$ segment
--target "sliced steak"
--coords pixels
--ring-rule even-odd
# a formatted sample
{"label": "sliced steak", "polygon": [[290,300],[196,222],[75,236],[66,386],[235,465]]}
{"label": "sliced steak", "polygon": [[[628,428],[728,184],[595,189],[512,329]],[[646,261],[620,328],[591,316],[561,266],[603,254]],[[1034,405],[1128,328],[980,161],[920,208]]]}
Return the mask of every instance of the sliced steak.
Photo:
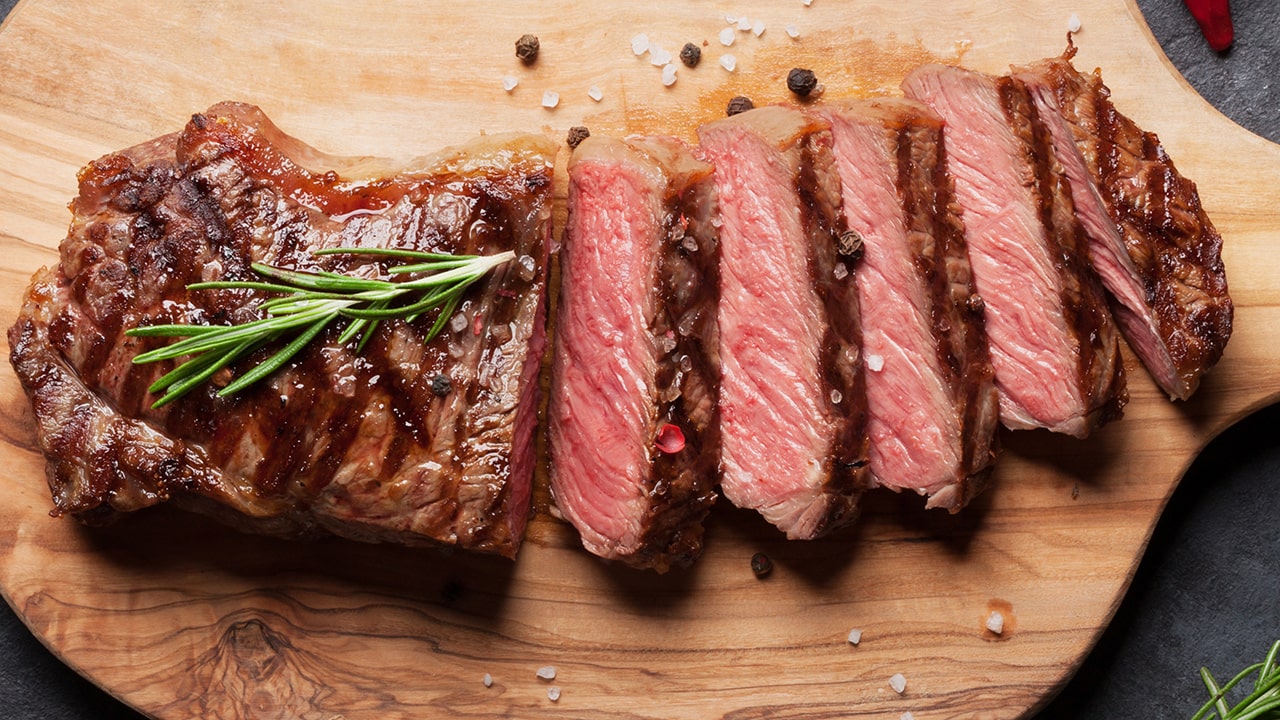
{"label": "sliced steak", "polygon": [[[544,311],[554,143],[535,136],[489,136],[417,163],[418,171],[363,178],[359,169],[369,163],[325,156],[284,134],[252,106],[221,104],[193,117],[181,133],[101,158],[82,170],[69,233],[60,248],[61,266],[37,273],[9,339],[13,366],[31,399],[56,511],[93,521],[167,501],[215,515],[245,530],[287,535],[323,530],[359,540],[451,545],[514,556],[522,537],[530,502],[538,365],[545,337]],[[167,323],[228,324],[258,318],[264,294],[253,290],[189,291],[186,285],[199,281],[257,279],[249,263],[384,276],[387,261],[363,256],[314,256],[312,250],[340,246],[388,247],[484,255],[512,249],[518,256],[469,289],[445,333],[424,344],[434,312],[413,323],[383,322],[363,352],[337,342],[338,322],[276,373],[235,396],[219,398],[216,389],[249,367],[242,363],[169,405],[153,410],[148,386],[173,364],[133,365],[132,358],[166,340],[125,336],[130,327]],[[268,346],[247,362],[262,361]]]}
{"label": "sliced steak", "polygon": [[1173,398],[1186,399],[1197,389],[1201,377],[1219,360],[1232,331],[1233,310],[1221,257],[1222,240],[1202,207],[1195,184],[1179,174],[1154,133],[1145,132],[1115,108],[1098,71],[1086,76],[1070,63],[1073,47],[1063,57],[1041,61],[1014,73],[1030,87],[1043,114],[1059,112],[1064,119],[1053,135],[1074,188],[1089,188],[1077,192],[1077,209],[1090,235],[1094,265],[1113,298],[1116,317],[1125,336],[1161,388]]}
{"label": "sliced steak", "polygon": [[850,520],[867,480],[866,409],[852,256],[839,255],[843,219],[839,210],[839,182],[830,148],[832,136],[824,123],[791,108],[766,106],[702,126],[698,131],[703,155],[714,163],[721,222],[720,326],[722,491],[734,505],[754,509],[792,538],[811,538]]}
{"label": "sliced steak", "polygon": [[866,376],[870,471],[880,485],[910,489],[930,495],[929,506],[958,510],[980,489],[997,454],[998,402],[983,324],[981,303],[973,286],[963,227],[954,203],[952,182],[946,168],[941,118],[922,104],[903,99],[827,104],[820,114],[831,123],[847,226],[863,239],[863,257],[857,274],[863,356],[875,360]]}
{"label": "sliced steak", "polygon": [[1100,283],[1091,271],[1085,233],[1076,216],[1071,185],[1053,150],[1052,138],[1025,85],[1011,77],[998,78],[956,67],[925,65],[909,74],[902,85],[908,97],[927,103],[944,119],[948,158],[965,227],[975,285],[984,302],[986,326],[1003,424],[1014,429],[1041,427],[1083,438],[1104,422],[1119,416],[1127,399],[1118,338]]}
{"label": "sliced steak", "polygon": [[702,551],[702,521],[714,502],[719,450],[716,425],[718,382],[716,319],[718,254],[711,166],[694,158],[689,149],[674,139],[652,138],[621,140],[592,136],[581,142],[569,160],[568,223],[560,256],[561,278],[549,413],[552,491],[558,511],[578,529],[585,547],[597,555],[660,571],[691,562]]}

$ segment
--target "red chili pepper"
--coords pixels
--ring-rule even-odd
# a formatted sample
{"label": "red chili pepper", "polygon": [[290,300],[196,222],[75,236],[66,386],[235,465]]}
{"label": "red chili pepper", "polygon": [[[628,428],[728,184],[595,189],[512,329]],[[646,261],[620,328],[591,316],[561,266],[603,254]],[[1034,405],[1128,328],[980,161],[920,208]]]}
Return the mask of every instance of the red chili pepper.
{"label": "red chili pepper", "polygon": [[655,440],[656,447],[662,452],[668,454],[674,454],[679,452],[685,448],[685,436],[679,427],[673,424],[668,423],[663,425],[659,431]]}
{"label": "red chili pepper", "polygon": [[1205,38],[1214,50],[1220,52],[1226,50],[1233,43],[1234,33],[1229,0],[1183,0],[1198,23]]}

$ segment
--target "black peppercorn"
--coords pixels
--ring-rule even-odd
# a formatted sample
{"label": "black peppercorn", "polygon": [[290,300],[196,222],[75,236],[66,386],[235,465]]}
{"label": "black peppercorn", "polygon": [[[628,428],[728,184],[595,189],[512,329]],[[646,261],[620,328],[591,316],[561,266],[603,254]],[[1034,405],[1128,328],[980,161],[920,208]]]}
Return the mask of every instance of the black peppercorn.
{"label": "black peppercorn", "polygon": [[680,53],[680,58],[684,65],[690,68],[695,68],[700,62],[702,53],[700,47],[692,43],[686,43],[683,47]]}
{"label": "black peppercorn", "polygon": [[799,68],[792,68],[788,74],[787,79],[787,86],[790,91],[800,97],[806,97],[810,95],[818,85],[815,74],[811,70]]}
{"label": "black peppercorn", "polygon": [[531,65],[536,61],[539,53],[540,45],[538,38],[531,34],[524,34],[516,43],[516,56],[526,65]]}
{"label": "black peppercorn", "polygon": [[584,126],[574,126],[569,129],[566,139],[567,145],[572,149],[576,149],[581,142],[590,136],[589,130]]}
{"label": "black peppercorn", "polygon": [[773,568],[773,562],[767,555],[761,552],[756,552],[751,559],[751,569],[757,578],[763,578],[770,574]]}
{"label": "black peppercorn", "polygon": [[856,259],[861,257],[864,242],[862,236],[857,232],[853,230],[847,230],[840,234],[838,241],[837,250],[840,255],[846,256]]}
{"label": "black peppercorn", "polygon": [[451,392],[452,386],[450,378],[444,374],[437,374],[432,380],[431,387],[432,393],[439,397],[443,397],[447,395]]}
{"label": "black peppercorn", "polygon": [[729,102],[726,111],[726,116],[732,116],[755,108],[754,103],[748,98],[744,96],[735,96]]}

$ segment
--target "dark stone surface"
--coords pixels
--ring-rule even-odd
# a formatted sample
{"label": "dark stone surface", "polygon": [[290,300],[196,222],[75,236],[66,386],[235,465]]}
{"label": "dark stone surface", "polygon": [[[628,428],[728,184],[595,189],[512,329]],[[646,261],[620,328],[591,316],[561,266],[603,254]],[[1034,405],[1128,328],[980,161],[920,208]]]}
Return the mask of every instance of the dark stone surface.
{"label": "dark stone surface", "polygon": [[[1131,589],[1114,620],[1074,679],[1035,720],[1112,720],[1116,718],[1188,718],[1205,697],[1197,676],[1200,665],[1207,665],[1221,680],[1262,657],[1270,643],[1280,638],[1280,474],[1279,405],[1256,414],[1215,441],[1191,468],[1164,514]],[[1280,4],[1272,0],[1237,0],[1232,4],[1236,25],[1236,46],[1221,55],[1210,50],[1185,7],[1176,0],[1138,0],[1154,34],[1176,66],[1210,102],[1246,128],[1280,142]],[[0,605],[0,716],[12,720],[141,719],[57,660],[29,633],[7,605]],[[0,16],[8,14],[17,0],[0,0]]]}

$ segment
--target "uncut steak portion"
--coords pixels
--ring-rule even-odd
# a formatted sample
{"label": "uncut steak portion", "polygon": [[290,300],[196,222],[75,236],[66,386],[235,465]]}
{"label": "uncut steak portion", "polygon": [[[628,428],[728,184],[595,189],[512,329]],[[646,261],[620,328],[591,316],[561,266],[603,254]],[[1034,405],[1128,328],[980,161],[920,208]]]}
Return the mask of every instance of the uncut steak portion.
{"label": "uncut steak portion", "polygon": [[1025,86],[1013,77],[995,77],[955,67],[928,64],[911,72],[902,84],[908,97],[924,102],[944,118],[948,158],[964,223],[975,285],[983,300],[986,327],[1003,423],[1013,429],[1041,427],[1081,438],[1121,413],[1127,398],[1118,337],[1100,283],[1090,268],[1086,235],[1076,216],[1071,185],[1054,153],[1051,136]]}
{"label": "uncut steak portion", "polygon": [[983,325],[981,301],[974,290],[964,234],[946,165],[941,118],[922,104],[904,98],[828,104],[818,112],[831,123],[846,222],[863,239],[863,256],[857,274],[863,357],[877,359],[866,375],[870,470],[878,484],[929,494],[928,506],[957,511],[982,487],[997,454],[998,403]]}
{"label": "uncut steak portion", "polygon": [[1092,202],[1076,204],[1093,240],[1094,264],[1113,298],[1117,320],[1129,344],[1170,398],[1186,399],[1196,390],[1202,376],[1220,359],[1232,332],[1233,309],[1221,256],[1222,240],[1204,210],[1194,183],[1180,175],[1155,134],[1146,132],[1116,110],[1098,71],[1085,75],[1072,66],[1073,47],[1063,57],[1044,60],[1014,71],[1034,91],[1039,104],[1059,110],[1063,117],[1063,157],[1075,188],[1086,184]]}
{"label": "uncut steak portion", "polygon": [[[61,265],[37,273],[10,337],[12,363],[31,400],[56,511],[92,521],[168,501],[209,513],[245,530],[286,536],[320,530],[360,540],[449,545],[515,555],[529,510],[538,364],[545,337],[544,312],[554,143],[535,136],[489,136],[415,163],[412,171],[365,176],[373,161],[328,157],[281,133],[256,107],[225,103],[193,117],[182,132],[104,157],[82,169],[69,234],[60,247]],[[279,371],[231,398],[218,398],[215,391],[249,366],[242,363],[159,410],[146,388],[173,364],[133,365],[137,353],[165,344],[164,339],[126,337],[125,330],[150,323],[229,324],[258,318],[262,292],[249,290],[188,291],[188,283],[255,278],[250,262],[383,276],[387,261],[360,256],[313,256],[312,250],[338,246],[389,247],[472,254],[514,251],[519,260],[500,266],[468,290],[444,334],[424,344],[434,312],[412,323],[384,321],[361,353],[335,342],[343,323],[337,322]]]}
{"label": "uncut steak portion", "polygon": [[720,212],[720,329],[722,491],[736,506],[755,509],[792,539],[809,539],[854,519],[857,500],[867,485],[866,406],[855,281],[856,267],[840,213],[839,180],[831,151],[831,136],[825,122],[791,108],[765,106],[699,127],[700,148],[713,165]]}
{"label": "uncut steak portion", "polygon": [[578,146],[569,161],[568,220],[561,257],[561,278],[554,347],[548,434],[552,461],[551,486],[557,508],[578,530],[585,548],[599,556],[664,573],[671,565],[687,565],[701,553],[704,519],[714,501],[719,457],[717,417],[718,377],[716,318],[718,245],[711,166],[694,158],[687,146],[669,138],[631,138],[627,141],[591,136]]}

